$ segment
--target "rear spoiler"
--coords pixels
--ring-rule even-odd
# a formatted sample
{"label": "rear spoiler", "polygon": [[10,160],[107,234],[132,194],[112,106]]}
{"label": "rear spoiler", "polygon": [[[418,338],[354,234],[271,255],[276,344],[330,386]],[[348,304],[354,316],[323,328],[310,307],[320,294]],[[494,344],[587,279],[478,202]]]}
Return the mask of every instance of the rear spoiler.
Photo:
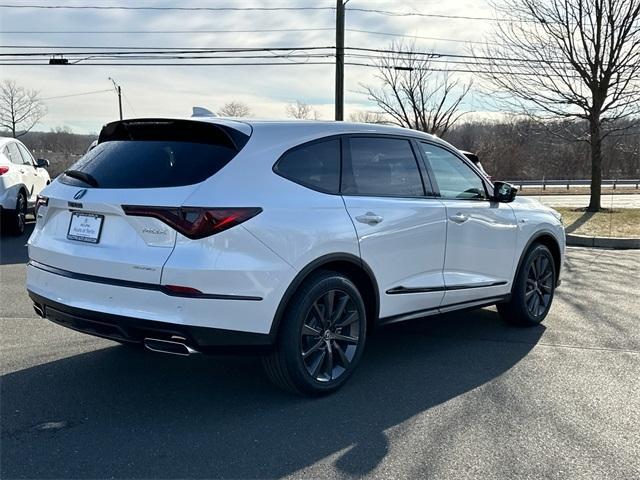
{"label": "rear spoiler", "polygon": [[107,124],[102,128],[98,140],[98,144],[109,141],[180,141],[196,143],[202,143],[225,146],[239,152],[248,141],[249,136],[237,130],[227,126],[204,121],[176,119],[148,118],[141,119],[131,119],[116,121]]}

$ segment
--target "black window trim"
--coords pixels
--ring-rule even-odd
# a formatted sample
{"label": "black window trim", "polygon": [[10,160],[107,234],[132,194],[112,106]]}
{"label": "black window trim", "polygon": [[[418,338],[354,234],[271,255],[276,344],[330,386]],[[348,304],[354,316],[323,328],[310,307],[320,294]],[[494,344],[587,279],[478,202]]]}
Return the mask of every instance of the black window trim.
{"label": "black window trim", "polygon": [[[273,173],[289,181],[317,192],[332,195],[341,195],[340,191],[342,182],[342,167],[344,146],[343,135],[337,134],[318,138],[293,146],[282,153],[274,163],[272,167]],[[326,142],[338,139],[339,147],[339,153],[340,157],[339,162],[339,178],[338,189],[336,192],[303,182],[285,175],[277,170],[277,167],[281,160],[290,153],[303,148],[307,148],[308,146]]]}
{"label": "black window trim", "polygon": [[[283,152],[273,164],[272,171],[278,176],[301,186],[317,192],[332,195],[381,198],[416,199],[431,199],[448,200],[442,198],[432,170],[419,144],[420,142],[429,144],[443,149],[449,152],[466,164],[480,179],[484,187],[486,198],[480,199],[469,198],[456,200],[485,201],[492,202],[488,182],[473,164],[465,157],[446,145],[423,138],[410,135],[389,134],[374,132],[334,134],[321,137],[293,146]],[[420,196],[376,195],[368,195],[353,193],[342,193],[344,157],[350,155],[349,146],[349,138],[374,138],[388,138],[405,140],[409,141],[421,178],[424,195]],[[340,141],[340,155],[339,190],[335,192],[291,178],[277,171],[277,165],[288,153],[307,146],[336,139]]]}
{"label": "black window trim", "polygon": [[486,198],[459,198],[454,199],[444,198],[441,196],[435,175],[426,156],[418,144],[418,150],[423,164],[428,172],[429,178],[432,179],[433,190],[439,200],[448,200],[482,202],[492,202],[492,197],[489,193],[489,189],[487,184],[487,180],[480,173],[475,165],[463,155],[450,148],[446,145],[424,139],[417,139],[417,141],[438,147],[450,153],[461,161],[470,168],[473,173],[480,179],[484,189]]}
{"label": "black window trim", "polygon": [[423,192],[423,195],[417,196],[407,196],[375,194],[345,193],[342,190],[343,165],[341,161],[341,176],[340,191],[342,196],[353,197],[389,198],[417,200],[418,199],[430,199],[439,198],[434,195],[428,195],[427,180],[432,190],[428,193],[436,193],[433,189],[432,183],[425,170],[421,165],[421,155],[415,143],[416,137],[409,135],[387,134],[372,132],[364,132],[362,133],[357,133],[343,134],[342,151],[342,158],[347,158],[350,154],[350,144],[349,140],[352,138],[373,138],[398,139],[408,141],[411,149],[420,175]]}

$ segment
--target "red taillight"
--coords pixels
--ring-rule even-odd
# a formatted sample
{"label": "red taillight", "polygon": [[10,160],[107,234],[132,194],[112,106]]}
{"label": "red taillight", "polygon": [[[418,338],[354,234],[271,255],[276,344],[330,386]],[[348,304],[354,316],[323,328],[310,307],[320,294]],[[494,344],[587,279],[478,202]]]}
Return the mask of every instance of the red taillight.
{"label": "red taillight", "polygon": [[9,171],[9,167],[7,166],[0,166],[0,176],[8,172]]}
{"label": "red taillight", "polygon": [[240,224],[260,213],[263,209],[255,207],[218,208],[182,207],[178,208],[124,205],[122,207],[126,215],[157,218],[190,239],[199,239],[216,234]]}
{"label": "red taillight", "polygon": [[44,196],[38,195],[35,204],[34,212],[37,219],[37,217],[38,211],[40,207],[49,205],[48,204],[49,198]]}
{"label": "red taillight", "polygon": [[166,292],[170,295],[189,296],[198,296],[203,294],[200,290],[191,287],[175,285],[164,285],[163,287]]}

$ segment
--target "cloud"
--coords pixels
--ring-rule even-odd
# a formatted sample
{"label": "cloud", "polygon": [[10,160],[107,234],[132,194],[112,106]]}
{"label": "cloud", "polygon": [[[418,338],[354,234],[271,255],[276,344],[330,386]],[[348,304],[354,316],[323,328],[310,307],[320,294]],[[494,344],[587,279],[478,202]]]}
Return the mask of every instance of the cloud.
{"label": "cloud", "polygon": [[[287,104],[297,99],[313,105],[326,120],[333,117],[334,69],[332,65],[303,65],[244,67],[219,67],[43,66],[3,66],[0,78],[14,78],[20,85],[41,91],[44,98],[112,88],[109,75],[121,83],[126,99],[123,105],[126,116],[180,116],[189,114],[193,105],[200,105],[215,109],[231,100],[240,100],[250,105],[254,114],[261,117],[284,117]],[[243,33],[138,34],[134,33],[108,34],[19,34],[5,32],[19,30],[58,30],[62,31],[101,30],[137,31],[146,30],[233,30],[312,28],[331,28],[334,23],[334,11],[224,12],[188,11],[64,10],[3,9],[0,21],[3,45],[81,46],[172,47],[258,47],[330,46],[335,42],[334,31]],[[346,28],[468,40],[481,40],[490,25],[481,22],[457,21],[418,17],[392,17],[371,13],[347,11]],[[49,113],[40,127],[44,129],[66,124],[78,132],[96,131],[105,123],[118,117],[116,93],[105,92],[92,95],[48,100]],[[445,5],[431,0],[402,1],[381,0],[375,3],[352,0],[349,6],[384,10],[472,15],[488,15],[487,5],[482,1],[452,0]],[[375,83],[375,69],[347,65],[345,72],[345,110],[375,108],[360,92],[359,83]],[[354,32],[346,32],[346,45],[385,49],[394,38]],[[445,51],[451,53],[464,52],[464,43],[415,40],[420,49]],[[87,4],[79,0],[69,0],[65,4],[76,5]],[[239,6],[230,2],[216,2],[216,6]],[[153,5],[179,5],[175,2],[164,1]],[[274,5],[256,0],[252,4]],[[124,1],[110,3],[128,5]]]}

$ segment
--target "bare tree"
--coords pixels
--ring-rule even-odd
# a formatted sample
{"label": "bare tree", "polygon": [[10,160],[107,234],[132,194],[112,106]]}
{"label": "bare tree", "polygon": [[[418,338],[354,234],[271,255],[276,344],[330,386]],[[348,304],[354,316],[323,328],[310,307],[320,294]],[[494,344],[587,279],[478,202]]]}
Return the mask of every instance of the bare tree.
{"label": "bare tree", "polygon": [[292,118],[299,119],[314,119],[316,120],[320,118],[319,113],[310,105],[297,99],[295,103],[290,103],[287,107],[287,116]]}
{"label": "bare tree", "polygon": [[365,123],[378,124],[382,124],[389,123],[389,121],[382,112],[377,112],[364,110],[361,110],[353,112],[349,115],[349,120],[353,122]]}
{"label": "bare tree", "polygon": [[496,22],[493,38],[477,57],[485,64],[482,68],[484,75],[496,88],[496,94],[505,94],[501,99],[520,111],[545,122],[551,119],[579,119],[588,125],[588,134],[581,137],[590,144],[591,170],[591,195],[588,211],[598,211],[601,206],[600,200],[602,173],[602,144],[605,137],[630,125],[625,120],[632,119],[640,113],[640,0],[496,0],[496,14],[510,22]]}
{"label": "bare tree", "polygon": [[413,44],[406,45],[401,42],[394,42],[386,53],[376,60],[378,69],[377,77],[381,82],[381,86],[361,85],[370,100],[374,101],[383,112],[390,117],[392,123],[405,127],[411,128],[442,136],[467,112],[460,112],[461,103],[471,88],[471,82],[464,84],[460,80],[454,79],[446,72],[441,72],[439,68],[432,67],[429,53],[418,52]]}
{"label": "bare tree", "polygon": [[220,116],[241,118],[244,117],[250,117],[251,113],[250,107],[246,104],[242,102],[236,101],[232,101],[225,104],[218,112]]}
{"label": "bare tree", "polygon": [[28,90],[17,85],[14,80],[6,79],[0,82],[0,126],[9,130],[14,138],[20,137],[31,130],[46,114],[46,108],[39,97],[39,92],[32,90]]}

